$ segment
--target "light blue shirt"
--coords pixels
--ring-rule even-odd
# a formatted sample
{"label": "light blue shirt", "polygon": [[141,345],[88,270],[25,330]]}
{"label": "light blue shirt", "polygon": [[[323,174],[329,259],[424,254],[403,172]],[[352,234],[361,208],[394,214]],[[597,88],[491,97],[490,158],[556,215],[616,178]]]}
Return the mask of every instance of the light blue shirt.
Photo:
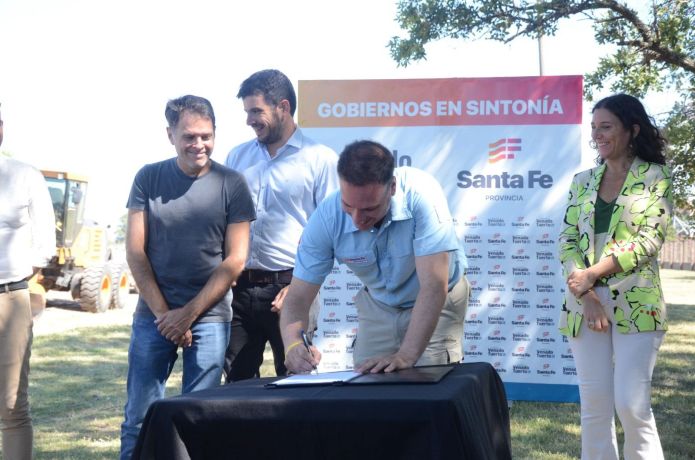
{"label": "light blue shirt", "polygon": [[390,208],[380,227],[365,231],[358,230],[349,214],[342,211],[340,191],[329,196],[311,217],[303,233],[293,275],[301,280],[320,285],[333,267],[334,259],[350,268],[367,288],[372,297],[388,306],[412,308],[420,287],[416,272],[415,257],[449,252],[449,288],[453,287],[465,272],[467,262],[456,235],[454,225],[443,190],[434,177],[418,169],[404,167],[395,169],[396,191],[391,200]]}
{"label": "light blue shirt", "polygon": [[256,209],[256,220],[251,223],[249,254],[245,268],[279,271],[294,268],[297,248],[303,229],[320,202],[329,194],[338,189],[337,161],[339,156],[331,149],[304,136],[297,128],[286,144],[279,149],[274,157],[270,156],[265,145],[253,140],[235,147],[228,155],[225,165],[243,173],[248,183]]}

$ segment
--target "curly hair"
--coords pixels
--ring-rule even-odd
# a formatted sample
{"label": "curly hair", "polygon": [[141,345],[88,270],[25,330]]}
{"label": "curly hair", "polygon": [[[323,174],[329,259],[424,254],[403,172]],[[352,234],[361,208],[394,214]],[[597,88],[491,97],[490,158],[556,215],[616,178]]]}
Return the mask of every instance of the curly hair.
{"label": "curly hair", "polygon": [[[661,164],[667,163],[664,153],[667,143],[657,127],[652,117],[648,115],[642,103],[635,97],[622,93],[606,97],[598,101],[591,110],[593,114],[598,108],[607,110],[617,117],[626,130],[630,130],[633,125],[639,125],[639,131],[637,135],[631,142],[632,152],[644,161]],[[600,156],[596,159],[598,164],[604,163]]]}

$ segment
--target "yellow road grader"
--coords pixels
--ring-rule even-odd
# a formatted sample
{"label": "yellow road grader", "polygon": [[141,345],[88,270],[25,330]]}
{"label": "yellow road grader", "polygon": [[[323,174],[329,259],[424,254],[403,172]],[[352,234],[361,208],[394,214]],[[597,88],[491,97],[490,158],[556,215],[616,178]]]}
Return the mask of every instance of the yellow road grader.
{"label": "yellow road grader", "polygon": [[45,304],[45,292],[49,290],[70,291],[72,298],[78,301],[83,310],[93,312],[102,312],[112,308],[123,308],[130,290],[128,269],[126,264],[114,261],[106,230],[93,222],[85,221],[84,214],[88,182],[86,178],[72,173],[52,171],[42,171],[52,200],[55,215],[56,253],[49,265],[41,270],[30,282],[30,291],[32,299],[32,306],[35,311],[42,309]]}

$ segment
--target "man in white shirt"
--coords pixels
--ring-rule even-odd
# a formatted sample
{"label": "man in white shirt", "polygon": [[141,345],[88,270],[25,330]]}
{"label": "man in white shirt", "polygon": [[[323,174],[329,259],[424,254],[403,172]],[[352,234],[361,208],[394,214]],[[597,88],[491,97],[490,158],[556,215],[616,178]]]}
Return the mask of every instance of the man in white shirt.
{"label": "man in white shirt", "polygon": [[[285,375],[284,350],[279,328],[279,315],[286,290],[291,280],[297,247],[304,227],[319,203],[329,194],[338,189],[337,163],[338,157],[333,150],[306,137],[292,119],[296,108],[296,97],[294,89],[288,78],[279,70],[263,70],[253,74],[241,84],[237,97],[242,99],[248,125],[254,129],[257,138],[232,149],[226,161],[226,165],[243,173],[247,180],[256,208],[257,220],[251,223],[250,251],[246,266],[233,289],[234,293],[230,343],[226,353],[225,372],[227,382],[258,377],[266,343],[270,341],[277,375]],[[318,304],[314,300],[314,311],[318,312]]]}
{"label": "man in white shirt", "polygon": [[[0,247],[0,426],[2,430],[2,457],[8,459],[31,459],[33,447],[33,430],[28,398],[29,365],[33,335],[32,331],[33,321],[27,280],[50,261],[56,250],[54,213],[49,193],[44,179],[40,172],[31,166],[9,158],[0,157]],[[0,112],[0,145],[3,139],[3,123]]]}

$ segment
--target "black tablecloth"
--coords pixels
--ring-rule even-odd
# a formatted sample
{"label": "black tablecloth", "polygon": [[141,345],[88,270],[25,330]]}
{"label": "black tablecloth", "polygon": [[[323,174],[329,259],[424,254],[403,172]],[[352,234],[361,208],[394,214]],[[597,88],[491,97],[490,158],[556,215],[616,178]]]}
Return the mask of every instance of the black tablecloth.
{"label": "black tablecloth", "polygon": [[487,363],[458,364],[442,381],[436,384],[409,384],[321,386],[267,389],[263,386],[275,378],[249,380],[158,401],[150,407],[143,425],[133,459],[294,459],[303,460],[354,459],[511,459],[511,446],[508,409],[503,384],[493,367]]}

